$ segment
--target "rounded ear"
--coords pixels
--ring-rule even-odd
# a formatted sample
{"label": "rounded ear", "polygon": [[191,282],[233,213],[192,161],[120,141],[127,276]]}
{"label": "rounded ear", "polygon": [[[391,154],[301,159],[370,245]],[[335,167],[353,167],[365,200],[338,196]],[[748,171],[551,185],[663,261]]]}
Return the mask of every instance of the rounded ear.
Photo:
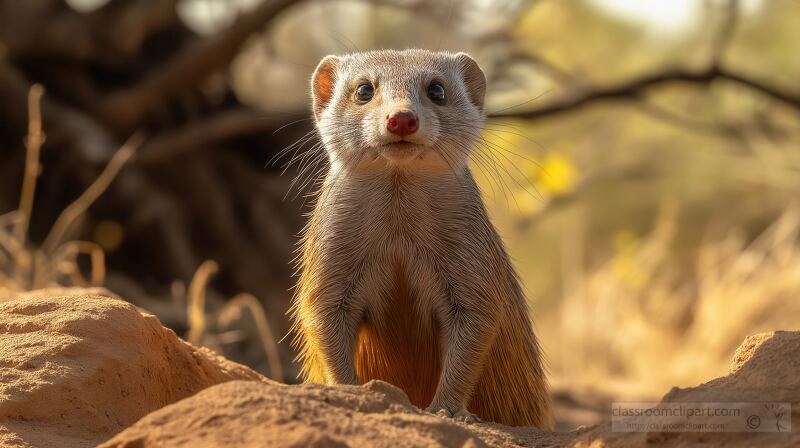
{"label": "rounded ear", "polygon": [[483,112],[486,87],[486,79],[482,70],[474,59],[466,53],[461,52],[454,55],[457,62],[471,101],[481,112]]}
{"label": "rounded ear", "polygon": [[312,109],[316,119],[324,108],[329,104],[334,92],[336,80],[336,71],[340,60],[337,56],[329,55],[322,59],[315,70],[311,80],[312,100]]}

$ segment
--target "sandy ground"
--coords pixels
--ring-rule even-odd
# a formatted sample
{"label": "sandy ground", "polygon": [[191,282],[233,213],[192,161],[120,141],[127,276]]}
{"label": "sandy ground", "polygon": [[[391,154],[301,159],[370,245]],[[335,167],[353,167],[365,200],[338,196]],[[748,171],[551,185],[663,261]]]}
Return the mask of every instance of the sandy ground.
{"label": "sandy ground", "polygon": [[[0,446],[71,447],[197,447],[316,446],[320,447],[407,446],[499,447],[504,446],[696,446],[800,446],[800,433],[613,433],[608,423],[560,432],[543,432],[533,428],[512,428],[488,423],[467,425],[429,415],[412,406],[401,390],[377,380],[362,387],[305,385],[289,386],[275,383],[245,367],[184,342],[152,316],[102,290],[69,290],[34,291],[0,304]],[[735,355],[729,375],[692,388],[670,390],[663,399],[670,402],[721,401],[790,402],[795,412],[788,416],[800,426],[800,332],[777,332],[756,335],[746,339]]]}

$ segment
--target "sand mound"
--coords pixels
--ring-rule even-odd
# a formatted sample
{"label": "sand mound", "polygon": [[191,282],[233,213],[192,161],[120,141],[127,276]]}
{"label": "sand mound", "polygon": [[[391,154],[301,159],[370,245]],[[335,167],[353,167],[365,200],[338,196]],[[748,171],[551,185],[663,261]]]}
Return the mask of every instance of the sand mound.
{"label": "sand mound", "polygon": [[542,432],[530,428],[508,431],[497,425],[464,425],[424,413],[410,403],[402,391],[385,382],[373,381],[362,387],[349,386],[329,387],[314,385],[282,386],[246,381],[236,381],[212,387],[194,396],[149,415],[101,447],[187,447],[204,446],[227,447],[347,447],[445,446],[468,447],[533,445],[544,440],[559,444],[567,442],[572,435]]}
{"label": "sand mound", "polygon": [[[156,318],[101,290],[59,290],[33,292],[0,305],[0,446],[82,447],[104,442],[101,447],[145,447],[376,446],[452,446],[456,447],[511,446],[640,446],[646,444],[669,446],[800,446],[800,433],[616,433],[607,424],[559,433],[542,432],[532,428],[511,428],[493,424],[464,425],[429,415],[412,406],[401,390],[377,380],[362,387],[305,385],[287,386],[269,381],[248,369],[190,345],[160,325]],[[694,388],[671,390],[664,401],[763,401],[790,402],[793,408],[792,421],[800,426],[800,332],[775,332],[748,337],[734,356],[730,374]]]}
{"label": "sand mound", "polygon": [[800,446],[800,431],[796,430],[800,422],[800,332],[789,332],[779,331],[748,336],[737,350],[730,368],[730,374],[693,388],[674,388],[663,398],[662,402],[757,402],[789,402],[792,410],[791,419],[795,429],[789,433],[613,433],[607,424],[575,440],[577,445],[589,446],[593,443],[603,446],[640,446],[647,444],[662,446],[695,446],[701,444],[708,447]]}
{"label": "sand mound", "polygon": [[[643,445],[692,446],[699,444],[710,447],[737,446],[800,446],[800,435],[771,433],[613,433],[609,424],[562,433],[549,433],[530,428],[511,428],[493,424],[464,425],[425,414],[410,404],[401,390],[382,382],[372,382],[363,387],[285,386],[236,381],[212,387],[188,399],[152,413],[107,443],[102,447],[175,447],[206,446],[232,447],[253,446],[320,447],[359,446],[446,446],[450,447],[553,446],[597,447],[606,446],[634,447]],[[787,401],[793,404],[795,422],[799,421],[797,411],[800,407],[800,378],[797,374],[800,361],[800,333],[779,332],[759,335],[747,339],[739,351],[730,375],[691,389],[674,389],[665,397],[665,401]]]}
{"label": "sand mound", "polygon": [[262,379],[260,375],[247,368],[190,345],[162,326],[156,317],[139,311],[136,307],[102,290],[36,290],[0,304],[0,446],[89,447],[106,440],[149,413],[182,399],[210,386],[235,379]]}

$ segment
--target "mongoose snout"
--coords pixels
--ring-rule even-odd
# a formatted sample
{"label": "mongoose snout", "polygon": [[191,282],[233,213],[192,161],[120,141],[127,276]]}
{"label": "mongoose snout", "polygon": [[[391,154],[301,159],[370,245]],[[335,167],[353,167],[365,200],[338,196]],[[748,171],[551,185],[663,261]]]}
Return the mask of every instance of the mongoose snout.
{"label": "mongoose snout", "polygon": [[323,58],[311,80],[312,107],[315,123],[330,163],[300,245],[299,267],[301,272],[291,311],[304,381],[332,384],[359,384],[378,378],[402,388],[414,404],[436,414],[465,421],[487,420],[512,425],[534,425],[544,429],[552,429],[551,406],[539,345],[534,335],[525,297],[501,240],[489,218],[468,162],[483,126],[486,79],[478,64],[466,53],[437,53],[421,50],[369,52]]}
{"label": "mongoose snout", "polygon": [[411,111],[398,111],[391,114],[387,120],[387,130],[392,133],[400,136],[404,136],[412,134],[416,132],[418,128],[418,120],[416,114]]}

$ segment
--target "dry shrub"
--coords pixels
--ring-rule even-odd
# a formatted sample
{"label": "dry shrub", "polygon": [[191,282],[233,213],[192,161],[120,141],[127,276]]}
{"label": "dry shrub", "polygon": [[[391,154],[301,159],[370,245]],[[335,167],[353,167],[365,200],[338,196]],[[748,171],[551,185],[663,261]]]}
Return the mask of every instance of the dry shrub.
{"label": "dry shrub", "polygon": [[[39,155],[46,137],[42,131],[41,100],[45,90],[39,85],[34,85],[30,90],[28,99],[29,127],[26,142],[26,161],[19,207],[15,210],[0,216],[0,300],[11,295],[15,292],[53,286],[101,286],[105,278],[105,256],[103,250],[96,243],[87,241],[64,241],[74,223],[80,219],[91,205],[107,188],[122,168],[134,155],[142,140],[141,135],[135,135],[120,148],[97,178],[80,197],[63,210],[40,247],[33,247],[28,241],[28,230],[35,196],[36,180],[40,173]],[[77,260],[82,254],[89,257],[91,267],[89,279],[83,276]]]}
{"label": "dry shrub", "polygon": [[[140,134],[136,134],[118,150],[94,182],[73,202],[62,211],[40,247],[33,247],[28,240],[28,228],[34,203],[36,180],[40,172],[39,156],[45,136],[42,130],[41,99],[45,90],[39,85],[34,85],[30,90],[28,99],[29,127],[26,143],[26,162],[19,208],[0,216],[0,301],[14,296],[16,292],[54,286],[102,286],[105,281],[105,253],[98,244],[88,241],[64,241],[73,226],[108,187],[125,164],[132,159],[143,140]],[[212,326],[207,325],[205,295],[210,278],[219,269],[214,261],[206,261],[198,269],[192,281],[186,298],[189,330],[186,338],[193,343],[205,345],[222,352],[222,343],[237,338],[248,338],[241,331],[235,330],[214,333],[210,327],[226,330],[246,309],[253,316],[259,339],[264,349],[272,378],[283,381],[283,370],[274,337],[260,302],[251,294],[239,294],[215,312]],[[78,261],[81,254],[89,257],[91,269],[88,280],[82,273]]]}
{"label": "dry shrub", "polygon": [[686,276],[686,267],[678,266],[670,256],[670,249],[675,237],[677,209],[671,205],[665,206],[653,232],[641,242],[623,243],[619,253],[601,268],[585,276],[578,273],[561,309],[561,319],[547,336],[559,342],[549,350],[555,377],[559,383],[601,386],[619,397],[656,397],[674,386],[691,386],[727,373],[728,364],[738,344],[748,335],[764,331],[800,328],[800,252],[797,247],[800,228],[800,207],[796,204],[787,209],[770,227],[749,243],[740,231],[732,231],[722,240],[703,243],[692,272]]}
{"label": "dry shrub", "polygon": [[243,311],[248,311],[254,320],[258,338],[261,343],[270,372],[269,377],[278,381],[284,382],[284,372],[276,341],[265,312],[259,300],[251,294],[241,293],[230,299],[222,306],[215,310],[209,311],[206,305],[206,290],[211,277],[219,271],[217,263],[208,259],[199,266],[190,284],[186,298],[189,329],[185,338],[194,344],[206,346],[220,353],[225,354],[224,344],[244,339],[255,339],[248,336],[244,330],[229,330],[234,322],[240,319]]}

